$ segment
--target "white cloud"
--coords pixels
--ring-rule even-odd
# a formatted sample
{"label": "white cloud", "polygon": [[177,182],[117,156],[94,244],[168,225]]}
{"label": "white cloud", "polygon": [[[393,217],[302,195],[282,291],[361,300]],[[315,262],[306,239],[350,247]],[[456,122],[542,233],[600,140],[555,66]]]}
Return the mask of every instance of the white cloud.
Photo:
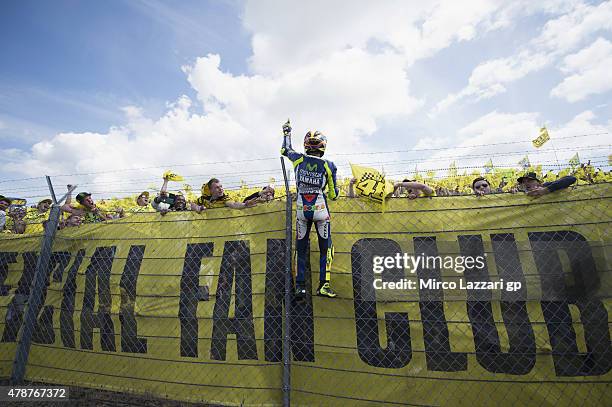
{"label": "white cloud", "polygon": [[373,41],[401,55],[408,65],[417,60],[431,56],[455,42],[472,40],[480,34],[508,26],[519,15],[529,14],[541,9],[558,8],[564,9],[568,1],[554,0],[539,2],[534,6],[531,1],[509,2],[498,0],[476,0],[459,2],[452,0],[433,1],[429,2],[397,0],[374,2],[368,0],[344,1],[288,1],[259,0],[247,2],[244,15],[245,26],[253,33],[252,41],[253,53],[251,65],[254,72],[272,75],[288,72],[319,59],[324,59],[339,50],[350,48],[366,49]]}
{"label": "white cloud", "polygon": [[[167,163],[187,164],[208,161],[217,161],[217,152],[220,148],[237,151],[245,148],[239,143],[245,141],[245,130],[233,123],[222,113],[215,113],[204,116],[190,113],[191,101],[183,95],[159,120],[153,120],[140,116],[136,110],[128,109],[129,124],[125,126],[112,128],[106,133],[60,133],[50,139],[34,144],[29,153],[24,155],[20,163],[9,163],[4,166],[7,171],[18,171],[29,175],[52,174],[91,173],[107,172],[91,177],[74,176],[73,180],[101,182],[118,181],[126,181],[131,177],[154,176],[160,179],[162,170],[158,169],[124,173],[113,173],[114,170],[144,168]],[[212,174],[203,174],[203,178]],[[138,189],[143,186],[133,187]]]}
{"label": "white cloud", "polygon": [[339,151],[341,146],[350,146],[359,141],[359,136],[370,134],[376,130],[376,120],[387,116],[412,114],[421,103],[409,95],[409,82],[400,57],[390,52],[373,55],[358,49],[347,49],[330,55],[327,59],[318,61],[274,78],[259,75],[251,76],[236,76],[219,71],[220,58],[216,55],[199,58],[193,67],[186,68],[189,80],[207,112],[223,111],[234,121],[244,128],[275,137],[279,126],[286,117],[291,117],[301,134],[311,126],[316,126],[330,135],[330,151]]}
{"label": "white cloud", "polygon": [[534,46],[558,55],[561,55],[571,51],[580,45],[593,34],[602,31],[608,31],[612,30],[612,1],[604,1],[600,5],[594,6],[578,3],[573,11],[563,15],[556,19],[548,21],[543,28],[541,35],[534,40]]}
{"label": "white cloud", "polygon": [[[492,88],[496,86],[504,86],[501,84],[511,82],[524,76],[529,73],[540,69],[547,64],[548,59],[545,55],[535,54],[525,51],[511,58],[507,58],[491,60],[477,66],[472,73],[469,79],[469,85],[475,89],[475,94],[482,93],[487,93],[488,88]],[[492,92],[491,95],[497,94]]]}
{"label": "white cloud", "polygon": [[533,54],[527,51],[524,51],[515,56],[506,58],[490,60],[477,66],[473,71],[469,79],[467,86],[457,93],[452,93],[448,95],[433,108],[429,113],[429,117],[434,117],[462,99],[471,98],[476,101],[490,98],[498,94],[506,92],[505,84],[521,78],[531,72],[537,71],[548,64],[549,60],[547,56],[542,54]]}
{"label": "white cloud", "polygon": [[[528,154],[532,164],[545,163],[556,165],[557,159],[562,166],[578,151],[581,159],[597,158],[602,162],[607,162],[608,149],[604,147],[585,149],[585,140],[593,140],[588,138],[574,136],[599,134],[596,145],[612,144],[612,120],[605,125],[594,124],[597,115],[590,111],[584,111],[565,124],[547,126],[552,139],[539,149],[533,147],[530,141],[537,137],[542,122],[540,113],[526,112],[512,114],[493,111],[479,118],[460,129],[458,135],[460,142],[455,146],[434,154],[426,161],[419,164],[419,170],[438,169],[447,169],[450,162],[455,161],[461,166],[479,169],[491,158],[495,166],[517,167],[518,161]],[[564,139],[555,143],[555,139]],[[586,146],[594,144],[590,141]],[[466,171],[471,172],[471,168]]]}
{"label": "white cloud", "polygon": [[473,71],[466,86],[458,92],[449,94],[434,107],[429,113],[430,117],[434,117],[459,101],[465,99],[481,100],[489,98],[506,91],[506,85],[520,79],[533,72],[541,70],[582,44],[597,32],[612,30],[612,1],[607,1],[596,6],[592,6],[579,3],[575,4],[571,11],[547,22],[542,29],[541,33],[528,44],[520,49],[512,56],[494,59],[479,64]]}
{"label": "white cloud", "polygon": [[448,147],[452,145],[454,140],[448,137],[426,137],[419,139],[412,149],[417,150],[424,149],[439,148]]}
{"label": "white cloud", "polygon": [[565,57],[564,64],[561,69],[567,73],[572,73],[551,91],[551,96],[565,99],[570,102],[574,102],[585,99],[588,95],[604,93],[612,88],[612,43],[600,37],[591,45],[574,54]]}

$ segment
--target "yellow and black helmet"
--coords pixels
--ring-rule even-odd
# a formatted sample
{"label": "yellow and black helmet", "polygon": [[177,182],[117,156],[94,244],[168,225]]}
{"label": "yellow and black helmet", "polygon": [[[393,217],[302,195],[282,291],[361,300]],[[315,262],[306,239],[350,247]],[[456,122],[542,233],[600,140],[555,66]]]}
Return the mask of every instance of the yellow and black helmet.
{"label": "yellow and black helmet", "polygon": [[313,152],[320,152],[321,156],[325,151],[327,140],[326,136],[324,136],[321,132],[317,131],[308,131],[304,138],[304,148],[307,154]]}

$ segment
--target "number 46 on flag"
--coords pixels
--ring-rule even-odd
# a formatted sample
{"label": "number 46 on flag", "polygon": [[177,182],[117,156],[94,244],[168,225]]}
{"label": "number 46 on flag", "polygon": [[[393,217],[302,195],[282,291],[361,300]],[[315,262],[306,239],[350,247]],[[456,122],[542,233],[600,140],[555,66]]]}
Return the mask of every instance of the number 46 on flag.
{"label": "number 46 on flag", "polygon": [[355,186],[357,193],[361,196],[366,197],[382,205],[382,208],[384,212],[385,198],[395,190],[392,181],[386,180],[384,175],[380,173],[375,169],[354,164],[350,164],[353,176],[357,181]]}

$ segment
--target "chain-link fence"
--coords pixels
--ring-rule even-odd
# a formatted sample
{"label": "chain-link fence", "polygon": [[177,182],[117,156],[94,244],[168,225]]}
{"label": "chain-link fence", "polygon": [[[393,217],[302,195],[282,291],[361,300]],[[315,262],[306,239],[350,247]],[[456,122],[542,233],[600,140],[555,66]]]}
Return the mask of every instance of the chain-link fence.
{"label": "chain-link fence", "polygon": [[[194,212],[171,212],[163,216],[154,212],[138,212],[121,219],[62,229],[56,235],[43,238],[43,247],[52,244],[46,269],[41,263],[37,272],[37,259],[41,246],[41,235],[5,235],[0,252],[3,298],[12,298],[3,320],[3,376],[11,375],[17,382],[24,377],[32,381],[136,392],[174,399],[236,404],[282,404],[282,320],[286,247],[285,202],[274,201],[243,212],[226,209],[209,209],[199,214]],[[30,324],[24,324],[24,315],[30,311],[35,316]]]}
{"label": "chain-link fence", "polygon": [[[413,200],[391,199],[383,216],[378,206],[362,199],[346,199],[332,206],[332,238],[335,249],[331,286],[340,294],[334,299],[316,297],[309,283],[308,298],[292,310],[294,346],[292,373],[293,400],[302,405],[365,405],[386,403],[393,405],[604,405],[609,402],[612,359],[608,312],[611,292],[609,227],[612,217],[610,184],[601,184],[552,194],[536,200],[520,195],[460,196]],[[314,244],[309,264],[319,264]],[[314,266],[312,277],[318,275],[318,266]]]}
{"label": "chain-link fence", "polygon": [[46,234],[4,236],[0,241],[1,377],[105,389],[183,400],[233,405],[378,405],[517,405],[550,404],[605,405],[610,396],[612,358],[608,312],[611,292],[609,227],[612,217],[610,184],[598,184],[550,194],[536,200],[522,195],[454,196],[412,200],[390,199],[383,214],[380,207],[360,198],[342,198],[330,204],[334,254],[330,283],[338,295],[335,299],[315,296],[320,264],[315,235],[308,249],[305,298],[294,297],[291,277],[295,270],[291,201],[279,200],[241,211],[224,208],[201,212],[135,213],[122,219],[63,229],[54,234],[51,219]]}

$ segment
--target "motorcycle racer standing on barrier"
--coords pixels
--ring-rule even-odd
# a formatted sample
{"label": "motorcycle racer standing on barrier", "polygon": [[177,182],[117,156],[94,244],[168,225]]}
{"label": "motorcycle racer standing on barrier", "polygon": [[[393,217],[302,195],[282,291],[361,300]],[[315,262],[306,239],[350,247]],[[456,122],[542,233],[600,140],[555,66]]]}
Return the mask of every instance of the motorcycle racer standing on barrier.
{"label": "motorcycle racer standing on barrier", "polygon": [[[320,252],[320,282],[316,295],[332,298],[337,295],[330,286],[330,272],[334,252],[332,244],[330,225],[330,215],[327,202],[328,197],[334,201],[337,197],[339,192],[336,183],[336,167],[333,162],[323,159],[327,141],[326,137],[318,131],[308,131],[304,138],[304,147],[306,154],[299,153],[293,150],[291,143],[291,127],[289,120],[283,125],[284,139],[280,154],[290,159],[294,166],[297,190],[296,211],[296,227],[297,265],[296,288],[295,293],[298,298],[302,298],[306,295],[305,280],[307,246],[312,225],[315,224]],[[327,186],[327,194],[323,193]]]}

